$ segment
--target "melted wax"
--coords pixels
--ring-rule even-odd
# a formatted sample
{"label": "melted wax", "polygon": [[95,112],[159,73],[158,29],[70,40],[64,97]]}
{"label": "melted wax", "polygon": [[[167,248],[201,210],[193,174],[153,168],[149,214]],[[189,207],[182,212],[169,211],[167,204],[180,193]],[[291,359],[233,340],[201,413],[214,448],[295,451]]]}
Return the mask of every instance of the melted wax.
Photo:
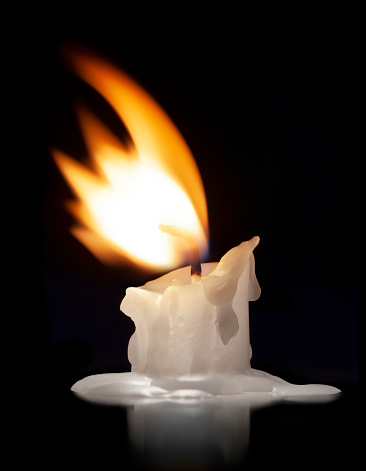
{"label": "melted wax", "polygon": [[132,366],[130,373],[93,375],[78,381],[71,389],[83,398],[98,402],[124,404],[146,399],[198,399],[236,395],[258,396],[266,401],[284,398],[307,398],[332,395],[340,392],[338,388],[319,384],[293,385],[280,378],[252,368],[250,364],[251,352],[249,333],[249,312],[248,301],[256,300],[260,295],[260,288],[256,278],[253,251],[260,241],[258,236],[230,250],[218,263],[207,263],[202,265],[202,278],[192,284],[189,266],[171,272],[138,288],[128,288],[120,309],[134,321],[136,329],[130,340],[127,354]]}

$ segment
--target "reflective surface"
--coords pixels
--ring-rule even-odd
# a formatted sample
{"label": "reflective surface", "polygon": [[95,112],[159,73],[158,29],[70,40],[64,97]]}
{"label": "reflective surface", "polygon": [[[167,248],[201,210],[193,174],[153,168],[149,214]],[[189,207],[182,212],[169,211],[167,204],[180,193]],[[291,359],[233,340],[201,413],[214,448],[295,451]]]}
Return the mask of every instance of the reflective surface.
{"label": "reflective surface", "polygon": [[324,397],[324,402],[300,402],[296,399],[273,401],[262,395],[231,396],[225,399],[142,399],[124,406],[106,406],[82,400],[71,392],[64,390],[62,394],[54,395],[48,403],[47,425],[33,436],[38,444],[38,459],[50,459],[49,464],[56,462],[68,469],[97,469],[115,467],[123,469],[174,469],[240,469],[244,464],[248,470],[264,466],[292,468],[302,465],[333,466],[336,470],[340,460],[347,457],[350,467],[357,454],[355,418],[357,406],[355,391]]}

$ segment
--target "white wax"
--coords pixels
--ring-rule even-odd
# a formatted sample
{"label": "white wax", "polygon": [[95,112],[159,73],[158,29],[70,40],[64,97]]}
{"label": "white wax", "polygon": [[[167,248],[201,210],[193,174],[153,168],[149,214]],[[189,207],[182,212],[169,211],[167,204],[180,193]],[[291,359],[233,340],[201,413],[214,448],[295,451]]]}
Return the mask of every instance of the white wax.
{"label": "white wax", "polygon": [[128,356],[133,372],[155,377],[189,375],[195,374],[242,373],[250,367],[251,351],[249,337],[248,301],[257,299],[260,294],[260,288],[255,276],[253,251],[259,242],[259,237],[253,237],[250,241],[244,242],[231,250],[217,263],[202,264],[202,278],[195,283],[191,282],[190,267],[185,267],[171,272],[138,288],[128,288],[120,309],[134,321],[136,330],[130,340],[128,351]]}
{"label": "white wax", "polygon": [[245,373],[235,374],[196,375],[159,378],[153,378],[135,373],[111,373],[94,375],[84,378],[73,385],[72,391],[85,400],[99,403],[119,405],[143,404],[165,400],[182,402],[187,401],[200,401],[222,398],[222,400],[235,396],[241,396],[249,404],[258,406],[281,400],[308,401],[318,401],[329,400],[341,391],[333,386],[317,384],[294,385],[280,378],[250,367]]}
{"label": "white wax", "polygon": [[190,267],[186,267],[167,274],[138,288],[128,288],[120,309],[134,321],[136,329],[130,340],[128,354],[132,367],[131,373],[120,373],[89,376],[75,383],[72,389],[80,397],[95,402],[126,405],[153,400],[199,400],[215,398],[225,398],[236,395],[244,396],[249,401],[269,401],[286,399],[303,400],[326,399],[340,392],[337,388],[320,384],[294,385],[260,370],[252,369],[250,365],[251,351],[249,337],[248,301],[257,299],[260,294],[260,288],[255,275],[253,251],[260,239],[256,237],[232,249],[217,263],[202,264],[203,277],[198,281],[191,283]]}

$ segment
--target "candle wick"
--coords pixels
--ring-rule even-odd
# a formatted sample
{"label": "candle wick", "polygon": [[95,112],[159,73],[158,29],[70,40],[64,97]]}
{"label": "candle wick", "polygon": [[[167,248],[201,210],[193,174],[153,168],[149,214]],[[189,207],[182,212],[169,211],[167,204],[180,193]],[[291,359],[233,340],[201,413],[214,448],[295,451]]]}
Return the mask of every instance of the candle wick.
{"label": "candle wick", "polygon": [[190,250],[190,254],[191,276],[192,282],[199,281],[202,275],[200,253],[198,245],[196,241],[189,232],[177,226],[161,224],[160,223],[159,227],[162,232],[168,234],[172,236],[183,238],[189,244]]}
{"label": "candle wick", "polygon": [[195,248],[191,247],[190,257],[191,271],[192,282],[199,281],[202,275],[201,263],[199,250],[197,246]]}

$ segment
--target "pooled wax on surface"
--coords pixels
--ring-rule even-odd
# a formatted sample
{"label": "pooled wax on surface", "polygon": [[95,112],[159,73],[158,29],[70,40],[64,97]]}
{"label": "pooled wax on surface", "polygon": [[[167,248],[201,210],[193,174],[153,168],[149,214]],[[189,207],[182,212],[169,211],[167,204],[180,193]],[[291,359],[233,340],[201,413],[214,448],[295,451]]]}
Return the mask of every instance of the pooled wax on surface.
{"label": "pooled wax on surface", "polygon": [[250,364],[251,352],[249,330],[249,301],[256,300],[260,295],[260,288],[256,277],[253,251],[259,242],[259,237],[254,237],[227,252],[218,263],[202,263],[202,277],[192,282],[189,266],[171,272],[138,288],[128,288],[120,309],[134,321],[136,329],[130,340],[128,351],[128,357],[131,364],[131,372],[90,376],[77,382],[72,388],[75,393],[88,400],[120,404],[127,403],[133,398],[171,398],[202,398],[244,394],[262,393],[273,399],[280,399],[284,397],[304,397],[330,395],[340,392],[337,388],[320,384],[294,385],[260,370],[252,369]]}

